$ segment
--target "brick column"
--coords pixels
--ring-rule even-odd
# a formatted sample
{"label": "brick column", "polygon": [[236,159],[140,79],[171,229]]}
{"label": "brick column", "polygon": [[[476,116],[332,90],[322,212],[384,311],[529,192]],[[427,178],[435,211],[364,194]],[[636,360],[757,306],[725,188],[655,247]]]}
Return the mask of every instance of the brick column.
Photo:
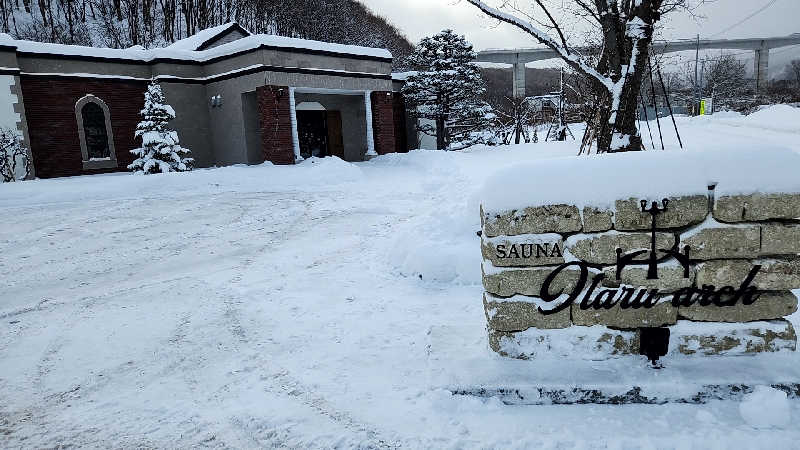
{"label": "brick column", "polygon": [[375,150],[378,154],[383,154],[395,152],[394,103],[392,92],[382,91],[373,91],[371,95],[372,119]]}
{"label": "brick column", "polygon": [[269,161],[275,164],[294,164],[295,160],[292,139],[292,128],[290,118],[289,89],[285,86],[268,85],[256,88],[260,116],[259,121],[262,143],[262,149],[265,161]]}

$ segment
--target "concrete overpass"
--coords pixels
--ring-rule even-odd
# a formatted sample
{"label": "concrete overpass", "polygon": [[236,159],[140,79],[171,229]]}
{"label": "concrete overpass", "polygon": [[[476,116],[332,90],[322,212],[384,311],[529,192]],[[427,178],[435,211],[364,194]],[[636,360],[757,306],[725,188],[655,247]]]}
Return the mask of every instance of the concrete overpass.
{"label": "concrete overpass", "polygon": [[[653,49],[655,53],[670,53],[684,51],[702,50],[717,49],[754,50],[754,71],[757,90],[766,88],[767,81],[769,54],[770,49],[800,44],[800,32],[782,37],[740,39],[704,40],[683,40],[666,42],[662,41],[653,43]],[[475,61],[510,64],[513,66],[513,93],[515,97],[525,96],[525,63],[556,58],[556,52],[548,48],[518,48],[516,49],[490,49],[479,52]]]}

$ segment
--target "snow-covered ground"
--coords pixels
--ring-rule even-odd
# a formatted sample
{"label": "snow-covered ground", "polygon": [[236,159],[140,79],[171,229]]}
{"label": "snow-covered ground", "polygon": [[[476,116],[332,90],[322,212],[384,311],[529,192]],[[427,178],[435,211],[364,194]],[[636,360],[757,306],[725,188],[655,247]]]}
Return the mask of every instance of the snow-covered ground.
{"label": "snow-covered ground", "polygon": [[[311,160],[292,167],[257,166],[199,170],[191,173],[143,176],[125,174],[46,180],[0,185],[0,274],[0,447],[149,447],[438,448],[800,448],[800,401],[790,400],[791,421],[771,429],[749,419],[760,406],[787,405],[768,392],[749,398],[741,411],[739,401],[715,401],[704,405],[550,406],[505,406],[496,399],[453,396],[446,390],[431,388],[432,370],[427,357],[430,328],[446,324],[471,330],[474,342],[485,342],[480,279],[479,216],[475,194],[485,178],[501,168],[535,159],[575,155],[575,142],[474,149],[456,153],[425,151],[383,156],[366,163],[350,164],[337,159]],[[783,146],[800,152],[800,111],[786,110],[774,116],[678,118],[683,144],[693,150]],[[670,120],[660,121],[668,148],[678,148]]]}

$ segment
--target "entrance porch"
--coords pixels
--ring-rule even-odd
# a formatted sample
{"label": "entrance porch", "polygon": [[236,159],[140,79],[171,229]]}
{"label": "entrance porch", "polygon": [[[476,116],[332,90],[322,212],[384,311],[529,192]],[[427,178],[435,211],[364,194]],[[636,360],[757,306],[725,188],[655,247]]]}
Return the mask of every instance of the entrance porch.
{"label": "entrance porch", "polygon": [[335,156],[347,161],[362,161],[381,154],[394,152],[396,147],[394,125],[394,93],[387,91],[368,91],[272,86],[264,86],[257,89],[251,101],[251,107],[244,109],[251,119],[245,119],[249,162],[264,160],[279,164],[292,164],[309,157]]}

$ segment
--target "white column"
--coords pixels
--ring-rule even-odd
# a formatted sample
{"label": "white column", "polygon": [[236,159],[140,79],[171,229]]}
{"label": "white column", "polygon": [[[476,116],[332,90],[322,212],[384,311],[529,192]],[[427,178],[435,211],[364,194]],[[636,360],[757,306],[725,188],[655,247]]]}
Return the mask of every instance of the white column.
{"label": "white column", "polygon": [[295,95],[295,88],[289,86],[289,98],[290,116],[290,120],[292,135],[292,140],[293,150],[295,157],[295,162],[303,161],[304,158],[300,155],[299,140],[297,126],[296,110]]}
{"label": "white column", "polygon": [[374,141],[372,120],[371,95],[371,91],[365,91],[364,95],[365,101],[366,132],[367,149],[366,154],[367,157],[377,156],[374,146]]}
{"label": "white column", "polygon": [[512,77],[512,94],[514,98],[524,98],[526,95],[526,86],[525,75],[526,68],[524,62],[516,62],[513,64]]}
{"label": "white column", "polygon": [[754,60],[755,64],[754,70],[756,85],[756,90],[760,92],[765,91],[768,85],[768,75],[769,53],[769,47],[763,47],[755,50],[755,56]]}

